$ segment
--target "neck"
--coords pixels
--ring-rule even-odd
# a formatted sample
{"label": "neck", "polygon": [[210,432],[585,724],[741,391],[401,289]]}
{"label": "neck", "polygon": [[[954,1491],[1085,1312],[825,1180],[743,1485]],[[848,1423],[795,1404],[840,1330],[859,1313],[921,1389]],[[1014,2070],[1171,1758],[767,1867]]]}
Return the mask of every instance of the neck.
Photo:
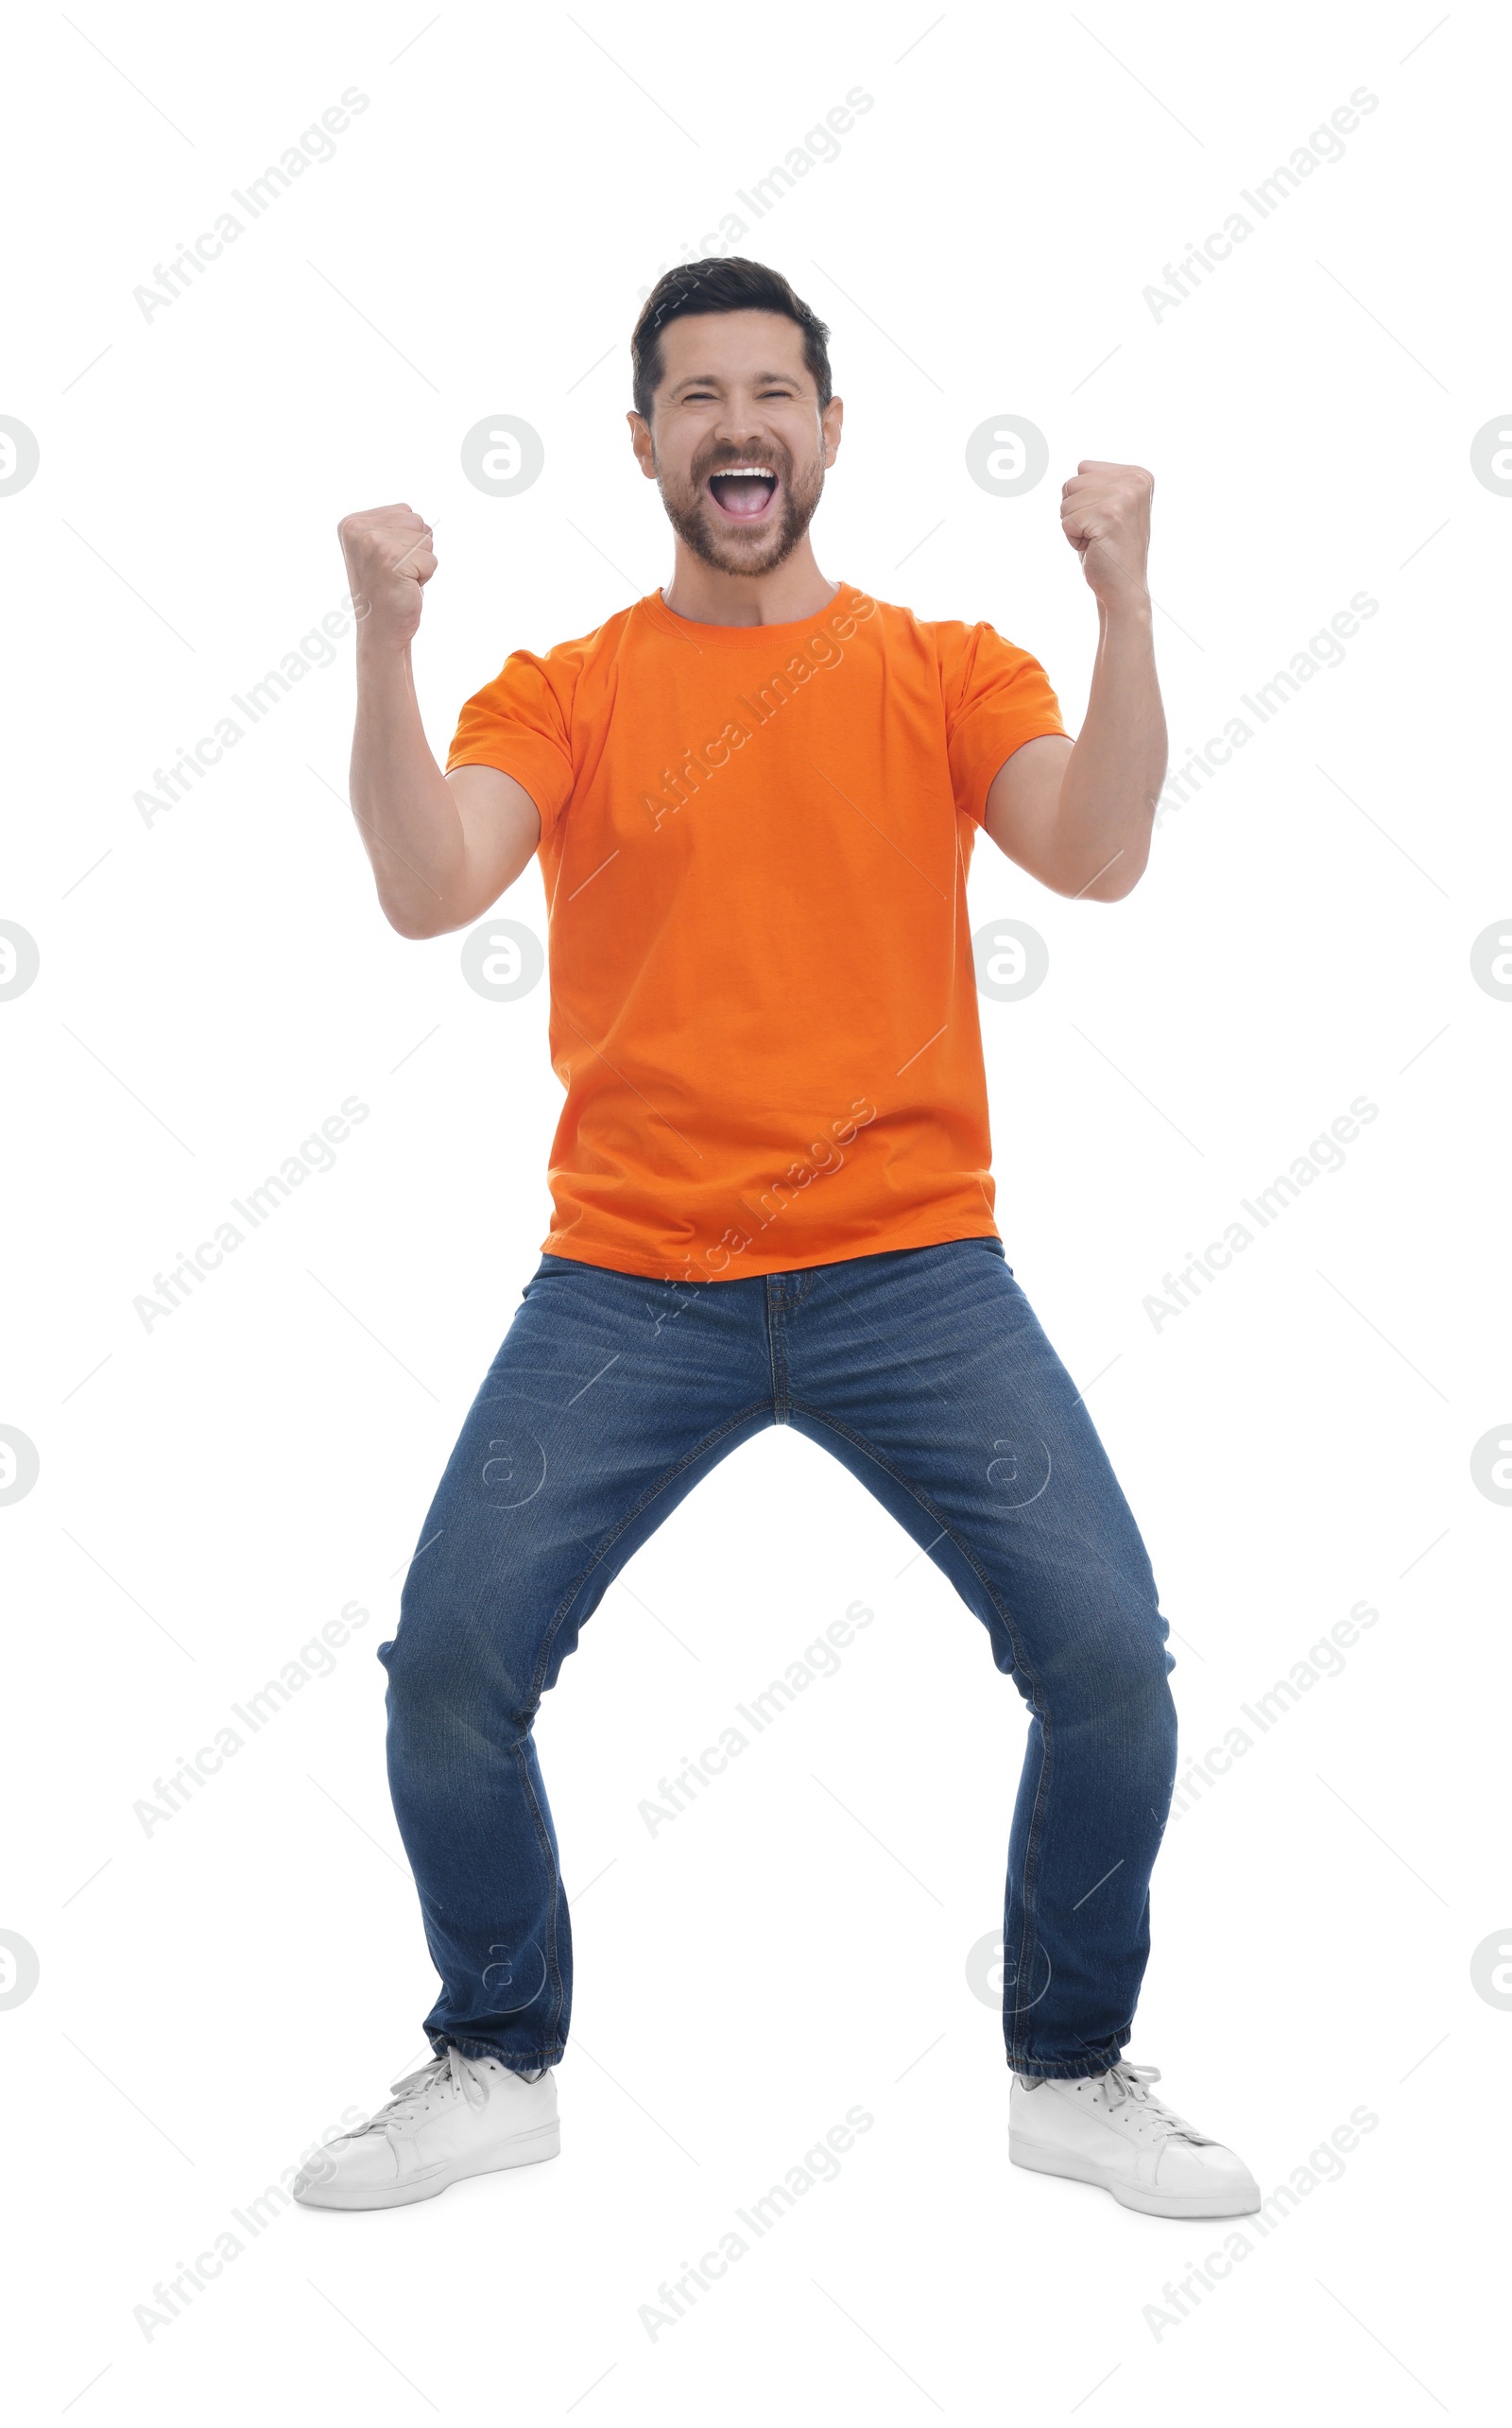
{"label": "neck", "polygon": [[822,576],[816,564],[808,534],[780,566],[759,575],[730,574],[707,563],[676,538],[674,577],[662,589],[662,600],[670,611],[692,621],[723,626],[754,627],[799,622],[819,612],[835,596],[840,586]]}

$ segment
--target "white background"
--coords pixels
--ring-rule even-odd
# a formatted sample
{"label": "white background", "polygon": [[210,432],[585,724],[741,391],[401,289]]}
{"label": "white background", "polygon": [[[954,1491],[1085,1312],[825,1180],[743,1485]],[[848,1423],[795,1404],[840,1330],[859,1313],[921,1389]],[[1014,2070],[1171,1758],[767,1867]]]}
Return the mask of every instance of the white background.
{"label": "white background", "polygon": [[[1507,1418],[1504,1187],[1497,1162],[1512,1008],[1471,977],[1471,942],[1512,909],[1503,755],[1507,501],[1471,473],[1471,438],[1510,405],[1504,311],[1505,26],[1488,7],[1004,9],[892,5],[795,12],[409,6],[104,9],[13,21],[5,394],[42,447],[38,476],[0,504],[13,835],[0,910],[39,943],[37,982],[4,1005],[13,1290],[0,1418],[37,1445],[41,1479],[0,1515],[10,1572],[3,1925],[38,1952],[40,1986],[3,2011],[17,2417],[576,2420],[1077,2419],[1479,2418],[1500,2384],[1487,2222],[1512,2017],[1471,1985],[1472,1952],[1512,1923],[1502,1832],[1506,1509],[1471,1481],[1471,1448]],[[967,1967],[995,1925],[1023,1716],[974,1619],[851,1479],[789,1431],[750,1444],[683,1507],[609,1594],[540,1723],[578,1949],[561,2161],[384,2216],[278,2213],[254,2240],[231,2216],[419,2057],[433,1978],[384,1782],[380,1642],[434,1482],[538,1255],[558,1088],[545,1060],[545,989],[501,1006],[463,983],[457,938],[405,943],[386,927],[345,802],[351,636],[170,813],[145,823],[132,797],[342,598],[338,516],[404,498],[438,533],[416,673],[433,746],[508,650],[585,632],[666,577],[670,536],[627,451],[627,338],[642,291],[857,85],[875,106],[738,247],[776,265],[829,321],[847,437],[814,530],[822,570],[931,616],[987,617],[1045,663],[1074,731],[1087,697],[1096,611],[1057,523],[1059,485],[1085,455],[1154,469],[1159,655],[1178,763],[1363,589],[1380,611],[1159,835],[1148,877],[1116,908],[1055,900],[983,844],[972,920],[1026,919],[1048,941],[1051,974],[1023,1003],[982,1002],[1008,1258],[1089,1401],[1146,1537],[1172,1625],[1184,1748],[1196,1757],[1360,1599],[1381,1614],[1355,1649],[1171,1828],[1154,1885],[1155,1949],[1131,2054],[1272,2188],[1359,2106],[1380,2121],[1347,2161],[1175,2326],[1144,2316],[1228,2230],[1137,2217],[1092,2190],[1009,2171],[1001,2023]],[[876,1623],[692,1811],[650,1837],[637,1803],[855,1599]],[[132,1300],[352,1093],[371,1109],[336,1157],[170,1317],[145,1330]],[[651,2338],[637,2313],[855,2103],[876,2121],[846,2161],[679,2321]],[[1379,1118],[1194,1306],[1156,1329],[1143,1302],[1362,1093]],[[369,108],[172,308],[145,319],[131,293],[352,85]],[[150,1835],[132,1808],[351,1600],[371,1614],[333,1666]],[[1195,294],[1156,320],[1142,292],[1363,85],[1380,105]],[[967,436],[1005,412],[1046,432],[1051,471],[1026,497],[989,497],[966,474]],[[518,498],[486,497],[460,472],[463,433],[504,411],[541,433],[545,472]],[[172,2322],[145,2334],[133,2311],[228,2229],[247,2247]],[[534,868],[505,908],[543,933]]]}

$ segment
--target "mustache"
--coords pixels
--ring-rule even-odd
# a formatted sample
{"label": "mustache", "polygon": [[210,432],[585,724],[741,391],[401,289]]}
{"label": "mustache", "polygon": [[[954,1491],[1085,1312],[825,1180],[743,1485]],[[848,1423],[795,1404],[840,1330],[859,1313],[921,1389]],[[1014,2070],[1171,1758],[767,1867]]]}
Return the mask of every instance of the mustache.
{"label": "mustache", "polygon": [[722,454],[718,460],[710,460],[695,468],[695,479],[705,480],[726,471],[732,470],[754,463],[769,463],[781,477],[787,478],[791,467],[786,450],[771,447],[760,447],[742,454],[729,452]]}

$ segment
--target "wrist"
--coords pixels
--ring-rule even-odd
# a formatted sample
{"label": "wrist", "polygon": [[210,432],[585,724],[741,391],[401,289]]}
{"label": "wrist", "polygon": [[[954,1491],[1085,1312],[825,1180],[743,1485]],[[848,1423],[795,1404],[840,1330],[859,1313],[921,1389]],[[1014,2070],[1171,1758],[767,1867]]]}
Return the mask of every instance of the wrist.
{"label": "wrist", "polygon": [[409,666],[411,634],[387,627],[369,612],[356,623],[355,656],[359,673],[366,672],[380,675]]}
{"label": "wrist", "polygon": [[1098,596],[1099,616],[1104,625],[1148,628],[1153,622],[1153,602],[1149,593],[1143,583],[1128,582],[1121,585],[1113,594]]}

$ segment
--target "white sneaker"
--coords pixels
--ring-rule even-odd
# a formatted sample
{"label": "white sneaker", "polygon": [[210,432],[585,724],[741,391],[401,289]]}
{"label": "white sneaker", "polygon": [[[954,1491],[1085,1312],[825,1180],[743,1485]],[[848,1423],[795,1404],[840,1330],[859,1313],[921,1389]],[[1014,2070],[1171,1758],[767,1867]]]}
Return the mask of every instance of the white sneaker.
{"label": "white sneaker", "polygon": [[491,2058],[474,2060],[449,2042],[444,2054],[391,2086],[396,2096],[364,2124],[324,2144],[295,2179],[292,2197],[302,2205],[342,2210],[370,2210],[404,2205],[434,2196],[463,2178],[557,2157],[560,2149],[555,2075],[549,2071],[532,2082]]}
{"label": "white sneaker", "polygon": [[1010,2094],[1010,2161],[1016,2165],[1103,2186],[1123,2205],[1152,2214],[1183,2217],[1228,2216],[1252,2213],[1261,2207],[1260,2187],[1234,2152],[1193,2127],[1151,2093],[1148,2086],[1160,2078],[1159,2069],[1122,2062],[1098,2076],[1073,2079],[1014,2075]]}

